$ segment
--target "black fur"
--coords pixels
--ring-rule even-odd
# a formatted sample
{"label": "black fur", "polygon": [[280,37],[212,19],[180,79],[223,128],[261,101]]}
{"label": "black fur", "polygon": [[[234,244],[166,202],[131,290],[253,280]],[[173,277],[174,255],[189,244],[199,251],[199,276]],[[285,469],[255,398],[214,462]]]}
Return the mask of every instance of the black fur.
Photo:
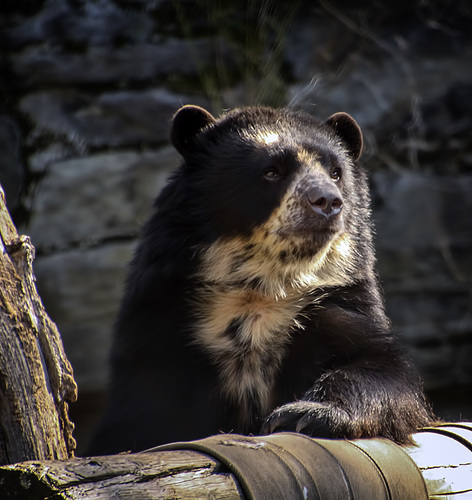
{"label": "black fur", "polygon": [[[258,107],[232,111],[217,121],[203,109],[187,105],[176,114],[170,138],[185,160],[157,199],[153,215],[145,225],[130,270],[120,311],[117,319],[111,360],[112,374],[108,409],[90,453],[107,453],[142,449],[166,442],[199,438],[220,432],[264,433],[286,430],[303,432],[313,436],[349,438],[384,436],[406,444],[409,434],[432,419],[417,374],[405,357],[390,330],[374,270],[368,190],[364,171],[355,163],[362,150],[362,134],[353,119],[344,113],[335,114],[324,123],[306,114]],[[245,302],[213,336],[222,349],[213,351],[211,337],[205,341],[202,326],[217,310],[210,305],[225,297],[225,307],[233,312],[232,292],[255,300],[253,312]],[[261,318],[271,326],[271,311],[297,304],[287,329],[269,331],[259,345],[244,333],[244,324],[257,325]],[[316,272],[310,270],[309,283],[303,284],[287,266],[296,263],[306,267],[343,234],[349,236],[349,257],[331,253]],[[224,367],[230,364],[235,375],[255,374],[268,390],[268,408],[261,402],[262,386],[248,383],[244,394],[238,398],[233,375],[224,376]],[[224,258],[229,258],[227,273],[211,274]],[[224,243],[239,241],[233,255],[228,257]],[[207,257],[223,243],[220,259]],[[283,198],[290,188],[293,196]]]}

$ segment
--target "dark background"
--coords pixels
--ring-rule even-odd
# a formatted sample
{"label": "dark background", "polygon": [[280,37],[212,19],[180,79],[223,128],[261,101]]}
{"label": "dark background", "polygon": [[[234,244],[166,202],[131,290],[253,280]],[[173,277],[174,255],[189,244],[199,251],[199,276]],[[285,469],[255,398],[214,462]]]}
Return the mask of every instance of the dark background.
{"label": "dark background", "polygon": [[110,334],[126,268],[140,225],[150,212],[150,204],[179,158],[168,145],[168,120],[182,103],[201,104],[216,114],[235,106],[250,104],[299,107],[324,118],[337,111],[349,111],[363,128],[366,144],[362,160],[370,170],[380,276],[384,287],[389,315],[422,375],[435,409],[441,417],[456,420],[472,418],[472,7],[468,1],[379,2],[276,0],[236,2],[218,0],[195,2],[183,0],[2,1],[0,5],[0,181],[6,192],[8,204],[20,232],[31,236],[37,252],[35,267],[38,287],[49,315],[57,322],[79,386],[79,401],[71,407],[80,454],[103,404]]}

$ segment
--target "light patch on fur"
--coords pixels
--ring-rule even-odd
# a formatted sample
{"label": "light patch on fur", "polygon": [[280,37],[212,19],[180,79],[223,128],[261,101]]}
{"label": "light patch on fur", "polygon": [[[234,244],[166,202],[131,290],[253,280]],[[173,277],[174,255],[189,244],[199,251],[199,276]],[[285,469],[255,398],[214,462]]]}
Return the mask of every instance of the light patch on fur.
{"label": "light patch on fur", "polygon": [[[300,299],[299,294],[292,293],[291,296],[282,299],[268,296],[254,290],[230,287],[224,290],[208,284],[202,289],[200,308],[200,320],[197,330],[196,342],[204,349],[219,369],[222,392],[227,398],[236,402],[248,411],[242,411],[241,416],[250,417],[249,407],[253,404],[251,400],[256,396],[259,415],[265,415],[272,406],[272,384],[282,360],[285,345],[290,339],[290,331],[301,326],[296,317],[308,301]],[[234,332],[229,332],[233,323],[237,325]]]}
{"label": "light patch on fur", "polygon": [[350,242],[348,238],[341,238],[336,242],[335,247],[336,251],[340,256],[347,257],[349,258],[351,251],[351,247]]}
{"label": "light patch on fur", "polygon": [[256,142],[261,145],[265,145],[269,146],[279,142],[280,138],[279,134],[277,132],[270,130],[257,129],[253,128],[249,128],[243,131],[240,131],[241,136],[245,138],[252,143]]}
{"label": "light patch on fur", "polygon": [[279,136],[278,133],[265,131],[267,132],[262,132],[257,134],[256,139],[260,142],[267,145],[273,144],[279,140]]}
{"label": "light patch on fur", "polygon": [[313,162],[313,154],[309,152],[305,149],[304,148],[300,148],[297,152],[297,157],[298,161],[302,164],[309,165]]}

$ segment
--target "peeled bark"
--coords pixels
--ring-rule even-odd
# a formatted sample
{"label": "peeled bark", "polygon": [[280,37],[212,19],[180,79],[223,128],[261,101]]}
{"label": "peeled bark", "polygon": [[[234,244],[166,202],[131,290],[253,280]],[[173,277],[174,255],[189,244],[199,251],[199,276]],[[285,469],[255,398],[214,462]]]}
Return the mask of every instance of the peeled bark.
{"label": "peeled bark", "polygon": [[72,436],[73,426],[68,417],[68,403],[77,400],[77,387],[73,377],[72,368],[65,354],[60,336],[56,326],[47,315],[36,289],[32,263],[36,252],[28,236],[19,236],[7,210],[3,191],[0,186],[0,465],[28,460],[65,459],[73,456],[75,441]]}

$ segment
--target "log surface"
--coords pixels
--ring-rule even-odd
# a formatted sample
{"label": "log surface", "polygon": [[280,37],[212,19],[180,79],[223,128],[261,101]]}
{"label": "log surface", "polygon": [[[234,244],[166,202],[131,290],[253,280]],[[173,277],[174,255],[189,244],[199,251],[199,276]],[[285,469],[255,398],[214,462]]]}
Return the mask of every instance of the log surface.
{"label": "log surface", "polygon": [[77,390],[71,366],[65,354],[62,342],[56,326],[47,315],[36,289],[32,265],[35,253],[29,237],[19,236],[7,210],[3,191],[0,186],[0,402],[0,465],[28,460],[61,459],[71,458],[76,444],[72,436],[73,426],[68,417],[68,403],[77,400]]}
{"label": "log surface", "polygon": [[242,493],[233,475],[216,460],[196,451],[182,450],[110,456],[47,462],[30,462],[4,467],[0,472],[0,489],[8,493],[8,498],[26,500],[44,500],[52,496],[56,499],[76,499],[99,500],[114,498],[151,499],[178,499],[215,498],[228,500],[244,498]]}

